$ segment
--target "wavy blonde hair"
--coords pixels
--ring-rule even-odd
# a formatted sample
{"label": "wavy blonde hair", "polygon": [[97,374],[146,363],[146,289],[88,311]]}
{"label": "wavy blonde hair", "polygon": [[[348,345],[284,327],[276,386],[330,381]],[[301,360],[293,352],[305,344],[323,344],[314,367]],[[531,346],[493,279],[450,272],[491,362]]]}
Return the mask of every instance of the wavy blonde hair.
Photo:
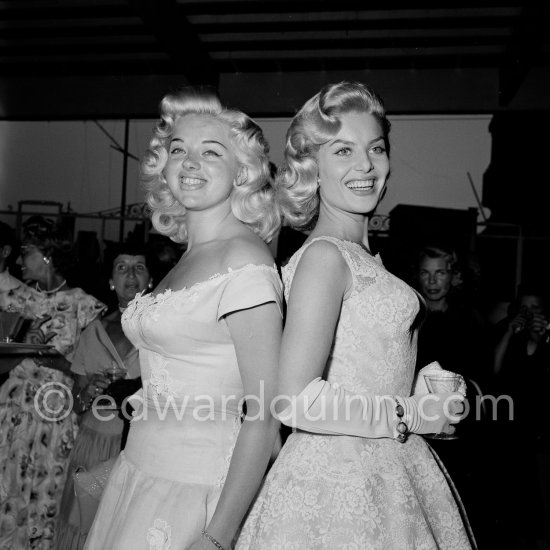
{"label": "wavy blonde hair", "polygon": [[317,94],[307,101],[293,119],[287,132],[284,161],[277,175],[275,183],[277,201],[282,214],[292,227],[299,229],[306,229],[314,225],[319,212],[318,173],[317,154],[321,145],[325,144],[339,132],[341,127],[341,115],[350,112],[359,112],[373,115],[380,124],[389,154],[389,139],[390,123],[387,118],[382,99],[368,86],[359,82],[342,82],[325,86]]}
{"label": "wavy blonde hair", "polygon": [[261,128],[250,118],[242,112],[224,107],[216,95],[208,89],[186,87],[177,93],[165,95],[160,104],[160,118],[155,127],[147,150],[141,163],[140,178],[146,192],[145,200],[151,213],[152,223],[159,233],[167,236],[175,242],[182,243],[187,241],[186,209],[174,196],[168,186],[163,172],[168,159],[168,147],[174,131],[175,124],[180,117],[190,114],[204,115],[218,120],[228,125],[230,138],[240,165],[246,167],[248,177],[245,183],[234,187],[231,194],[231,208],[235,217],[247,225],[265,241],[269,242],[280,226],[280,215],[275,205],[274,192],[271,182],[268,154],[269,146],[263,135]]}

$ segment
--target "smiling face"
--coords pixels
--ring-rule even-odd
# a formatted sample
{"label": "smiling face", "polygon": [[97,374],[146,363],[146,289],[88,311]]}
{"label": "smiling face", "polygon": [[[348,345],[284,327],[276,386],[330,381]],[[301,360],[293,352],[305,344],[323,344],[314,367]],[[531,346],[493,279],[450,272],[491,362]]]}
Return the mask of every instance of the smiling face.
{"label": "smiling face", "polygon": [[230,138],[228,125],[223,122],[206,115],[189,114],[181,117],[176,121],[172,138],[168,150],[168,159],[164,172],[169,188],[176,199],[188,210],[204,210],[225,202],[229,205],[229,199],[234,183],[238,178],[240,173],[238,160]]}
{"label": "smiling face", "polygon": [[22,277],[25,282],[30,281],[36,281],[40,283],[45,283],[48,279],[49,267],[44,258],[42,251],[34,245],[23,245],[21,248],[21,255],[17,263],[21,265],[21,269]]}
{"label": "smiling face", "polygon": [[319,171],[321,201],[346,212],[366,214],[372,211],[377,205],[389,173],[389,161],[384,136],[379,122],[373,115],[361,112],[348,112],[340,116],[341,128],[335,137],[320,147],[317,158]]}
{"label": "smiling face", "polygon": [[449,268],[448,261],[444,258],[424,258],[419,265],[419,280],[421,293],[428,302],[436,302],[445,300],[452,286],[452,273]]}
{"label": "smiling face", "polygon": [[145,256],[139,255],[119,254],[115,259],[113,265],[112,276],[109,282],[113,286],[118,298],[120,307],[126,307],[129,302],[139,293],[146,289],[151,279],[146,263]]}

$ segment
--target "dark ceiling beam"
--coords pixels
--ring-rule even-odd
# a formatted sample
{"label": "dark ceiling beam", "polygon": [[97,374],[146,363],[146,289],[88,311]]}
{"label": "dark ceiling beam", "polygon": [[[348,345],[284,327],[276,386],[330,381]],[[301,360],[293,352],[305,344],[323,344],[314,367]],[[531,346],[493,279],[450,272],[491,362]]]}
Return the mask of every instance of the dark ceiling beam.
{"label": "dark ceiling beam", "polygon": [[48,21],[43,22],[43,27],[32,26],[27,28],[23,26],[16,28],[0,28],[0,40],[8,40],[18,43],[30,40],[45,40],[43,41],[66,39],[74,38],[83,39],[87,37],[93,38],[112,37],[117,37],[148,36],[147,32],[140,20],[133,24],[105,24],[101,26],[95,25],[88,25],[84,22],[71,24],[71,26],[65,27],[56,27],[54,31]]}
{"label": "dark ceiling beam", "polygon": [[[157,77],[162,74],[168,77],[179,74],[174,72],[174,64],[163,61],[147,61],[142,60],[133,62],[113,63],[96,61],[84,64],[78,61],[70,63],[66,62],[32,63],[0,63],[2,70],[1,84],[3,78],[25,77],[32,73],[37,78],[74,76],[76,78],[87,77],[119,77],[124,78],[133,76],[146,77]],[[185,75],[179,75],[181,85],[185,83]]]}
{"label": "dark ceiling beam", "polygon": [[[32,74],[36,77],[73,76],[112,76],[179,75],[173,62],[166,60],[136,60],[118,61],[98,60],[84,63],[80,60],[39,62],[29,58],[12,62],[0,61],[2,77],[24,77]],[[236,59],[231,57],[216,60],[216,66],[221,74],[228,73],[260,73],[264,72],[291,73],[298,71],[333,70],[398,70],[411,70],[411,57],[354,57],[314,58],[297,56],[293,58],[249,59]],[[460,70],[475,68],[490,70],[497,66],[500,56],[474,54],[460,57]],[[456,56],[436,56],[438,57],[414,58],[414,69],[446,69],[457,66]],[[180,81],[185,83],[185,74]]]}
{"label": "dark ceiling beam", "polygon": [[259,51],[266,56],[281,50],[295,51],[297,56],[301,51],[330,49],[345,57],[346,51],[368,48],[374,50],[400,50],[402,56],[410,55],[407,50],[416,51],[424,48],[436,55],[438,48],[447,53],[449,49],[456,50],[458,54],[463,50],[468,50],[475,48],[481,55],[485,51],[504,50],[506,42],[505,38],[484,37],[472,39],[469,44],[463,37],[454,38],[442,37],[421,39],[413,38],[397,38],[393,37],[383,38],[369,38],[331,37],[329,33],[325,37],[321,32],[318,37],[289,38],[280,40],[268,37],[264,38],[257,34],[258,39],[238,38],[234,40],[214,41],[205,41],[208,45],[211,52],[244,52],[248,51],[253,52]]}
{"label": "dark ceiling beam", "polygon": [[541,52],[550,18],[550,9],[545,1],[538,5],[525,6],[516,30],[516,35],[512,38],[499,73],[499,106],[504,107],[509,105],[522,85],[531,67],[535,64]]}
{"label": "dark ceiling beam", "polygon": [[62,26],[68,23],[85,22],[91,24],[95,21],[99,21],[107,19],[124,21],[129,18],[129,11],[127,6],[123,5],[111,5],[81,6],[77,4],[67,6],[42,8],[40,7],[19,7],[4,9],[0,10],[0,19],[9,26],[14,26],[18,28],[28,26],[39,26],[39,27],[51,25],[58,26]]}
{"label": "dark ceiling beam", "polygon": [[357,19],[353,20],[345,19],[317,20],[309,19],[287,18],[283,23],[279,19],[271,21],[233,21],[228,23],[212,21],[207,22],[191,19],[194,27],[201,34],[210,34],[221,33],[280,32],[283,27],[285,32],[323,32],[327,30],[338,31],[351,31],[358,30],[363,31],[378,30],[404,30],[418,33],[424,30],[446,30],[467,29],[471,32],[478,29],[508,29],[513,21],[513,17],[495,17],[486,19],[458,16],[454,18],[431,18],[410,20],[405,18],[381,21],[375,20]]}
{"label": "dark ceiling beam", "polygon": [[481,12],[501,11],[505,8],[515,9],[519,0],[501,0],[495,4],[494,0],[464,0],[441,2],[441,0],[417,1],[412,9],[410,0],[393,0],[382,7],[375,3],[370,4],[364,0],[340,0],[336,3],[332,0],[220,0],[182,0],[186,7],[186,13],[191,14],[217,13],[244,14],[256,13],[260,12],[265,14],[272,13],[280,14],[285,13],[313,13],[342,10],[349,11],[394,12],[410,10],[417,11],[421,10],[427,12],[451,10],[467,10]]}
{"label": "dark ceiling beam", "polygon": [[175,71],[184,75],[191,84],[201,84],[218,86],[219,75],[206,49],[200,40],[193,27],[188,21],[182,8],[176,4],[175,0],[129,0],[129,4],[132,8],[135,14],[139,16],[155,36],[172,60],[175,66]]}

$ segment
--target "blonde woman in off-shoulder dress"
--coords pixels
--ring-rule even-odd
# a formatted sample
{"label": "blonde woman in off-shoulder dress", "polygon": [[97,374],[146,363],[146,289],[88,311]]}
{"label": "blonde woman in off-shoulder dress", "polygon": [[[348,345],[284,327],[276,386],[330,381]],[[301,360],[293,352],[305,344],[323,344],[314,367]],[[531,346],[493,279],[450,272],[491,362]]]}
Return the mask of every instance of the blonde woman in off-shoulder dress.
{"label": "blonde woman in off-shoulder dress", "polygon": [[[152,294],[136,297],[124,312],[122,322],[126,335],[139,351],[143,389],[132,420],[127,443],[112,472],[85,547],[89,550],[106,549],[129,550],[211,550],[216,547],[228,549],[260,484],[276,440],[279,423],[270,415],[269,404],[274,397],[282,321],[282,286],[266,243],[280,225],[270,183],[267,146],[259,127],[243,113],[224,108],[216,97],[205,91],[189,89],[162,99],[161,117],[141,167],[154,226],[177,242],[187,242],[186,252]],[[242,399],[246,394],[246,415],[243,419]]]}

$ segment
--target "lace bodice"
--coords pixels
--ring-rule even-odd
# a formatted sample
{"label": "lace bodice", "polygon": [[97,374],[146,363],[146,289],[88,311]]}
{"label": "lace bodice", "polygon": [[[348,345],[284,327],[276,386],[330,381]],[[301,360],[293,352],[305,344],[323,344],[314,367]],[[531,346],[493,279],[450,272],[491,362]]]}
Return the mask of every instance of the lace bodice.
{"label": "lace bodice", "polygon": [[341,315],[336,328],[335,338],[327,364],[327,381],[339,384],[354,391],[381,394],[410,395],[415,367],[417,334],[413,328],[420,308],[420,302],[414,290],[405,283],[387,271],[378,256],[373,257],[358,244],[329,237],[320,237],[309,242],[296,253],[282,271],[286,299],[288,298],[295,270],[305,249],[317,240],[325,240],[337,246],[351,271],[353,286],[343,302]]}

